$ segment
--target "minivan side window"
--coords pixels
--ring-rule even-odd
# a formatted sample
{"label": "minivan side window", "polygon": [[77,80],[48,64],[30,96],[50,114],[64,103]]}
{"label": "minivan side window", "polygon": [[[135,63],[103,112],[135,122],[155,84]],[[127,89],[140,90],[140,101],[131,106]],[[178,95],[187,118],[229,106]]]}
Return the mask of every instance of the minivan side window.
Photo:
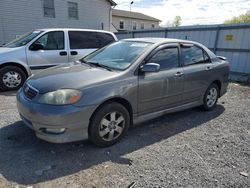
{"label": "minivan side window", "polygon": [[155,54],[152,56],[148,62],[149,63],[156,63],[160,65],[160,70],[172,69],[173,68],[179,67],[179,51],[177,47],[170,47],[172,48],[167,48],[160,50]]}
{"label": "minivan side window", "polygon": [[80,31],[69,31],[69,36],[70,48],[73,49],[94,49],[103,47],[110,43],[115,41],[114,37],[111,35],[107,33],[96,32]]}
{"label": "minivan side window", "polygon": [[64,32],[62,31],[52,31],[54,32],[49,32],[40,37],[39,39],[34,42],[37,43],[42,44],[44,48],[42,49],[47,50],[60,50],[64,49]]}
{"label": "minivan side window", "polygon": [[205,51],[200,48],[196,46],[190,46],[186,47],[182,47],[182,54],[184,66],[188,66],[188,65],[204,63],[209,63],[211,62],[209,57],[208,56]]}

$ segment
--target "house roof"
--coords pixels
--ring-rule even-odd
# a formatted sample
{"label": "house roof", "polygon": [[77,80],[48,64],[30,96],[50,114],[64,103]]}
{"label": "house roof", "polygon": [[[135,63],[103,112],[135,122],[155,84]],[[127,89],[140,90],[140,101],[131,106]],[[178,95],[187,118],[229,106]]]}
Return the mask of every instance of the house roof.
{"label": "house roof", "polygon": [[106,0],[110,2],[112,6],[116,6],[117,4],[112,0]]}
{"label": "house roof", "polygon": [[112,12],[112,16],[116,16],[121,17],[131,18],[145,20],[153,21],[157,22],[161,22],[161,20],[155,18],[138,12],[127,11],[123,10],[113,9]]}

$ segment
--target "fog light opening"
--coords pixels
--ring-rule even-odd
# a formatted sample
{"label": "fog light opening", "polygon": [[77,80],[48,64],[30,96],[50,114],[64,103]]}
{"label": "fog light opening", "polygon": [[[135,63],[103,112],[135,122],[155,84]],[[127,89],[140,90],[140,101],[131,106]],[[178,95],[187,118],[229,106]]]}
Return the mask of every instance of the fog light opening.
{"label": "fog light opening", "polygon": [[49,128],[41,128],[40,130],[45,133],[50,134],[63,134],[66,130],[66,128],[55,129]]}

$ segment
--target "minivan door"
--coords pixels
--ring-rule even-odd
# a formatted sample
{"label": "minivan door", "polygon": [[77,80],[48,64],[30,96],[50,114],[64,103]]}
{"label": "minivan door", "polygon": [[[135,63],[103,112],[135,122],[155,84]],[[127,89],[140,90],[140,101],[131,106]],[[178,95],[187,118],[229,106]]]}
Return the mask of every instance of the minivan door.
{"label": "minivan door", "polygon": [[37,70],[46,68],[58,65],[69,62],[68,61],[67,45],[65,42],[65,35],[64,31],[51,31],[44,34],[40,37],[34,42],[30,45],[26,47],[27,60],[31,70]]}
{"label": "minivan door", "polygon": [[69,54],[69,59],[70,63],[72,61],[78,60],[89,54],[94,51],[105,46],[110,43],[115,41],[114,37],[110,34],[101,32],[89,31],[85,31],[71,30],[73,31],[68,31],[69,45],[70,49]]}
{"label": "minivan door", "polygon": [[160,65],[160,71],[155,73],[145,73],[139,76],[139,85],[138,106],[138,110],[140,115],[157,111],[162,110],[173,107],[178,106],[182,103],[183,86],[183,70],[180,65],[179,56],[179,48],[177,44],[176,45],[167,45],[159,48],[154,55],[147,60],[147,63],[156,63]]}

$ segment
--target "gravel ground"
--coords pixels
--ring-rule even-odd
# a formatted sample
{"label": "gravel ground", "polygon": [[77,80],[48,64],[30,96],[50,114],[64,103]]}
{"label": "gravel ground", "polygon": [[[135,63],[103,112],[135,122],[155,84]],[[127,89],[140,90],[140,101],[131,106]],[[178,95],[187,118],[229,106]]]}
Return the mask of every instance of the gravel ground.
{"label": "gravel ground", "polygon": [[23,125],[18,115],[15,104],[15,93],[0,93],[0,187],[73,187],[168,187],[250,187],[250,87],[242,86],[230,83],[229,92],[219,100],[217,108],[210,112],[205,112],[197,108],[163,116],[130,129],[127,135],[120,143],[108,148],[98,148],[86,141],[67,144],[53,144],[45,142],[36,138],[31,130]]}

